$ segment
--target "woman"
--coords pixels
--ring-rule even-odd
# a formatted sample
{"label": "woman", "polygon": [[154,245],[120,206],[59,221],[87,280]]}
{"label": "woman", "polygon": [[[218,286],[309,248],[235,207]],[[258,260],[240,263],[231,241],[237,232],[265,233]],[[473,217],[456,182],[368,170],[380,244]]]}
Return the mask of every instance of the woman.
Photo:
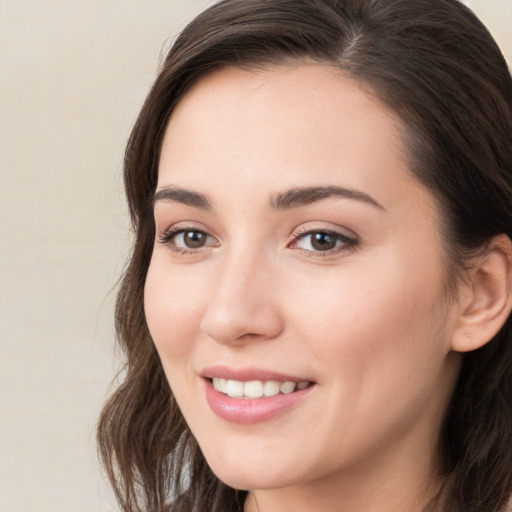
{"label": "woman", "polygon": [[512,339],[510,313],[512,306],[512,82],[505,61],[488,32],[467,8],[453,0],[225,0],[209,8],[185,29],[168,54],[131,134],[125,161],[126,190],[136,237],[133,254],[119,293],[117,323],[120,342],[128,357],[125,380],[103,410],[99,426],[100,451],[123,510],[219,511],[423,511],[498,512],[505,510],[512,490],[510,451],[512,436]]}

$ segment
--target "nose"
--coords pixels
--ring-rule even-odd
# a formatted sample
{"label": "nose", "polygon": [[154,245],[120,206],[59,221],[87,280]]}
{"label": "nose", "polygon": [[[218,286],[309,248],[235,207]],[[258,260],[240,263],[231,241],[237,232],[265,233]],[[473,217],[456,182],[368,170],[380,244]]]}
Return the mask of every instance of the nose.
{"label": "nose", "polygon": [[209,303],[201,322],[201,328],[209,337],[222,344],[233,344],[237,345],[250,340],[259,340],[272,339],[278,336],[283,328],[283,320],[277,301],[277,283],[272,278],[272,274],[265,263],[257,258],[250,259],[241,255],[224,262],[217,276],[216,282],[212,289]]}

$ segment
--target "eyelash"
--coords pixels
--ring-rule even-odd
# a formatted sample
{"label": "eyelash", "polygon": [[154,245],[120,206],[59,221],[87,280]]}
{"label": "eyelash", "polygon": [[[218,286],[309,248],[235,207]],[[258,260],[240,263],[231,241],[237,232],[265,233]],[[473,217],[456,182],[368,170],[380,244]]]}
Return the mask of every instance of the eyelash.
{"label": "eyelash", "polygon": [[[331,256],[340,252],[354,250],[357,246],[359,242],[357,239],[350,237],[336,231],[327,229],[305,229],[293,232],[293,241],[287,246],[293,248],[302,240],[309,236],[320,234],[332,237],[336,243],[341,242],[342,246],[324,251],[319,251],[297,248],[295,249],[308,254],[308,256],[321,258]],[[205,231],[194,227],[171,227],[161,236],[157,239],[160,243],[169,247],[173,252],[184,255],[195,254],[206,246],[202,246],[196,249],[179,247],[175,245],[174,240],[181,234],[189,232],[198,233],[208,238],[214,238]]]}
{"label": "eyelash", "polygon": [[358,245],[359,241],[355,238],[353,238],[336,231],[328,229],[301,229],[293,233],[293,240],[289,246],[297,245],[302,240],[309,236],[320,234],[332,237],[336,243],[341,242],[341,245],[332,249],[324,251],[318,251],[296,248],[312,257],[323,258],[335,255],[341,252],[354,250]]}
{"label": "eyelash", "polygon": [[194,254],[204,247],[196,249],[188,249],[181,247],[176,246],[174,242],[175,239],[178,235],[191,232],[195,233],[199,233],[207,237],[212,238],[206,231],[193,227],[171,227],[158,239],[160,243],[169,247],[172,251],[176,253],[185,255]]}

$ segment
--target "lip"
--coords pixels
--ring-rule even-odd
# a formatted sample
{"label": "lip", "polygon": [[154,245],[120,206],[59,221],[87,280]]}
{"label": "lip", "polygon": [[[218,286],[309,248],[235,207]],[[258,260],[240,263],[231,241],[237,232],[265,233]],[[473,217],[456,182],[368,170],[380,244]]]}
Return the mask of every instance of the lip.
{"label": "lip", "polygon": [[[315,383],[308,379],[260,369],[250,368],[240,369],[218,366],[204,369],[201,375],[208,404],[213,413],[225,421],[238,424],[253,424],[267,421],[281,414],[298,405],[306,399],[316,387]],[[295,391],[291,393],[253,399],[232,398],[214,389],[211,379],[215,377],[242,381],[261,380],[275,380],[279,382],[300,382],[309,381],[313,384],[302,390]]]}
{"label": "lip", "polygon": [[265,369],[246,367],[248,368],[236,368],[218,365],[205,368],[199,373],[204,379],[221,378],[243,381],[245,382],[255,380],[267,381],[272,380],[280,382],[292,382],[297,383],[306,381],[313,382],[313,380],[304,376],[293,376]]}

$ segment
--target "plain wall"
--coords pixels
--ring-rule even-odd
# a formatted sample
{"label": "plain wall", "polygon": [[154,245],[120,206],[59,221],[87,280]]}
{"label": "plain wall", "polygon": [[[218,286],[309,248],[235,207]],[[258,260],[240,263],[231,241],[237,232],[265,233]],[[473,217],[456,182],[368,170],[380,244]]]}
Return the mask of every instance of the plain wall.
{"label": "plain wall", "polygon": [[[94,433],[97,416],[119,363],[113,348],[112,314],[115,282],[122,270],[131,238],[122,190],[121,169],[124,145],[138,111],[152,81],[164,43],[169,43],[189,19],[211,2],[201,0],[0,0],[0,213],[1,217],[0,286],[0,512],[88,512],[117,510],[97,463]],[[512,0],[473,0],[468,2],[493,32],[510,61],[512,56]]]}

